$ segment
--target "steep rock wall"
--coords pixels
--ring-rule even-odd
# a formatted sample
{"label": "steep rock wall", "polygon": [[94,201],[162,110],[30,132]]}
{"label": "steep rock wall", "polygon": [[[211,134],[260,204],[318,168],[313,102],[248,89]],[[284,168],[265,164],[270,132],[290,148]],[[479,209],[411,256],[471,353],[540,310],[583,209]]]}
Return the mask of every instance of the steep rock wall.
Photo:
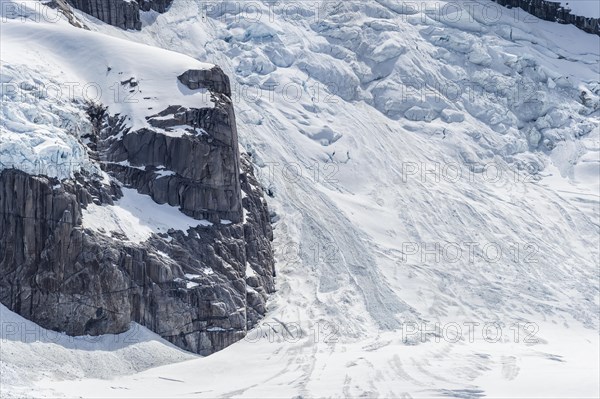
{"label": "steep rock wall", "polygon": [[[171,136],[166,125],[132,132],[124,125],[122,116],[108,115],[101,105],[91,106],[89,113],[94,129],[86,137],[91,158],[96,160],[108,176],[76,174],[75,178],[61,181],[12,169],[0,172],[0,301],[12,310],[46,328],[65,332],[71,335],[117,333],[127,330],[133,321],[146,326],[183,349],[206,355],[221,349],[240,339],[265,313],[268,294],[274,292],[274,261],[271,247],[272,233],[268,208],[248,157],[239,155],[233,107],[225,91],[219,92],[217,86],[229,85],[228,78],[216,69],[210,82],[204,82],[202,87],[215,87],[210,94],[219,100],[214,109],[184,109],[177,105],[164,116],[192,115],[181,120],[191,129],[185,134]],[[85,209],[92,206],[116,207],[123,194],[122,187],[135,188],[139,193],[149,195],[157,202],[179,207],[182,212],[196,219],[209,219],[213,224],[203,223],[184,231],[172,229],[136,244],[117,232],[100,233],[86,225]]]}
{"label": "steep rock wall", "polygon": [[140,18],[140,11],[148,11],[153,10],[161,13],[165,13],[173,0],[76,0],[67,0],[73,7],[98,19],[111,25],[124,29],[140,30],[142,25]]}
{"label": "steep rock wall", "polygon": [[570,10],[561,6],[560,2],[555,2],[543,0],[491,0],[509,8],[518,7],[539,18],[545,20],[574,25],[578,28],[592,34],[600,35],[600,19],[571,14]]}

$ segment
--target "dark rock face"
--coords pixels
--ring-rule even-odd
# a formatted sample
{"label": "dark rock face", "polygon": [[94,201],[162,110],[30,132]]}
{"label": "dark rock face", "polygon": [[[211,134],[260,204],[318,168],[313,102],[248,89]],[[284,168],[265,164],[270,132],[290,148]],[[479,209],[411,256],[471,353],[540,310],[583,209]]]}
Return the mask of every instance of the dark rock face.
{"label": "dark rock face", "polygon": [[[253,174],[249,158],[238,154],[237,135],[231,102],[224,94],[215,92],[219,100],[215,109],[186,109],[176,106],[164,111],[186,122],[190,129],[187,134],[172,136],[161,128],[130,132],[124,126],[122,117],[107,115],[102,107],[92,107],[89,112],[96,131],[88,135],[90,154],[112,178],[110,183],[98,176],[78,174],[74,179],[59,181],[14,170],[5,170],[0,173],[0,301],[12,310],[46,328],[65,332],[71,335],[117,333],[127,330],[132,321],[148,327],[181,348],[205,355],[219,350],[244,337],[248,328],[253,327],[265,313],[267,296],[274,291],[274,261],[271,248],[272,232],[268,209],[260,187]],[[134,243],[115,232],[106,234],[87,228],[84,209],[90,206],[115,206],[123,195],[121,184],[153,197],[156,202],[179,206],[181,211],[194,218],[212,220],[214,225],[190,228],[187,232],[172,230],[156,235],[141,243]]]}
{"label": "dark rock face", "polygon": [[72,6],[108,24],[124,29],[141,30],[140,10],[145,11],[153,10],[162,13],[166,12],[173,0],[77,0],[67,0]]}
{"label": "dark rock face", "polygon": [[212,92],[219,93],[231,98],[231,91],[230,82],[227,76],[223,72],[220,67],[216,66],[211,69],[201,70],[188,70],[178,77],[181,82],[189,88],[193,90],[203,87],[207,88]]}
{"label": "dark rock face", "polygon": [[51,8],[59,10],[67,19],[70,24],[76,27],[88,30],[90,29],[80,20],[76,17],[71,8],[67,2],[67,0],[52,0],[43,4]]}
{"label": "dark rock face", "polygon": [[[114,140],[120,133],[120,129],[114,129],[109,126],[120,126],[120,121],[96,111],[97,126],[101,133],[96,145],[99,159],[103,161],[105,168],[126,185],[134,187],[141,193],[150,195],[157,203],[180,207],[181,211],[189,216],[217,223],[222,219],[237,223],[241,221],[243,216],[239,172],[240,168],[236,122],[230,98],[229,79],[218,66],[206,71],[190,70],[181,75],[180,80],[191,89],[208,89],[215,108],[189,109],[179,106],[170,106],[157,114],[147,117],[148,123],[156,130],[144,129],[127,133],[122,139]],[[174,127],[187,126],[186,134],[171,134]],[[140,166],[147,168],[140,171]]]}
{"label": "dark rock face", "polygon": [[118,0],[67,0],[73,7],[102,21],[111,25],[125,29],[141,30],[141,24],[139,10],[139,5],[136,1]]}
{"label": "dark rock face", "polygon": [[541,0],[491,0],[509,8],[518,7],[539,18],[545,20],[558,22],[564,24],[570,24],[574,25],[578,28],[592,34],[600,35],[600,19],[596,18],[590,18],[583,16],[574,15],[570,13],[570,9],[565,9],[560,2]]}
{"label": "dark rock face", "polygon": [[173,0],[138,0],[141,10],[146,11],[154,10],[160,13],[166,12]]}
{"label": "dark rock face", "polygon": [[269,293],[275,292],[274,280],[275,268],[270,242],[273,240],[273,236],[267,204],[259,183],[252,172],[252,166],[248,155],[243,155],[242,160],[242,169],[241,182],[242,190],[246,195],[243,199],[243,204],[246,211],[246,222],[244,226],[244,235],[246,239],[246,249],[247,261],[253,275],[246,275],[247,289],[247,312],[248,326],[254,326],[266,312],[265,301]]}
{"label": "dark rock face", "polygon": [[[217,222],[223,219],[236,223],[242,221],[242,210],[239,174],[239,156],[233,115],[221,108],[217,107],[213,109],[185,110],[183,114],[195,115],[199,120],[208,120],[213,125],[212,129],[200,122],[211,134],[187,134],[182,137],[173,137],[148,129],[144,129],[126,134],[122,140],[113,140],[109,135],[100,145],[99,158],[105,162],[105,168],[124,183],[151,197],[158,203],[181,207],[181,211],[191,217]],[[122,166],[125,160],[129,166]],[[233,110],[229,104],[226,109]],[[144,170],[139,167],[150,167]],[[175,122],[180,125],[185,123]]]}

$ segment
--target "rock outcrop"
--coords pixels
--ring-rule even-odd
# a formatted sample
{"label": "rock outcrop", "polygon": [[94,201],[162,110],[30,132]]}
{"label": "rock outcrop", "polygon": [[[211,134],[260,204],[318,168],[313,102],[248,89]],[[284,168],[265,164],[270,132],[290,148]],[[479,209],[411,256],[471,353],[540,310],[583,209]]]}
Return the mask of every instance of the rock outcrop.
{"label": "rock outcrop", "polygon": [[153,10],[162,13],[166,12],[168,8],[171,4],[173,0],[138,0],[138,2],[142,11],[148,11]]}
{"label": "rock outcrop", "polygon": [[503,6],[510,8],[519,7],[529,13],[539,18],[544,20],[557,22],[563,24],[571,24],[582,30],[593,34],[600,35],[600,19],[591,17],[582,16],[571,14],[571,10],[567,6],[566,8],[557,1],[535,0],[492,0]]}
{"label": "rock outcrop", "polygon": [[[108,170],[121,181],[152,197],[157,202],[180,207],[182,212],[195,218],[218,222],[223,219],[237,223],[243,219],[239,175],[239,157],[236,124],[232,104],[228,96],[229,92],[210,91],[215,104],[214,108],[190,109],[176,105],[168,107],[157,114],[147,117],[148,122],[154,129],[143,129],[127,133],[122,140],[112,140],[120,131],[100,126],[103,132],[97,144],[98,155]],[[219,87],[229,87],[229,82],[225,74],[219,69],[220,73],[213,73],[214,81],[205,80],[200,86],[195,82],[191,89]],[[106,116],[105,125],[121,125],[114,117]],[[186,135],[174,134],[172,129],[187,126]],[[103,115],[95,115],[96,119],[103,119]],[[144,166],[147,170],[141,170],[139,166]],[[157,174],[164,175],[157,179]]]}
{"label": "rock outcrop", "polygon": [[[34,176],[12,169],[0,172],[0,301],[12,310],[48,329],[65,332],[71,335],[117,333],[127,330],[133,321],[146,326],[181,348],[205,355],[221,349],[240,339],[265,314],[267,296],[274,291],[274,261],[270,243],[272,238],[269,212],[260,187],[253,174],[249,157],[239,155],[233,107],[225,89],[229,84],[226,76],[217,69],[203,75],[188,71],[183,83],[196,88],[211,88],[215,108],[190,109],[172,105],[163,111],[155,124],[148,118],[151,128],[129,131],[121,116],[109,115],[103,106],[90,106],[90,117],[96,129],[86,136],[90,154],[110,177],[80,173],[73,178],[61,181],[43,176]],[[151,196],[156,202],[175,206],[188,216],[211,221],[183,231],[172,229],[136,244],[118,232],[99,231],[86,225],[86,208],[117,206],[124,194],[122,187],[135,188],[139,193]],[[169,119],[189,127],[185,133],[171,134]]]}
{"label": "rock outcrop", "polygon": [[57,10],[66,18],[71,25],[75,27],[84,29],[89,31],[89,29],[74,13],[72,9],[66,0],[52,0],[43,4]]}
{"label": "rock outcrop", "polygon": [[161,13],[165,13],[173,0],[75,0],[67,0],[73,7],[98,19],[111,25],[124,29],[140,30],[142,26],[140,16],[140,11],[148,11],[153,10]]}
{"label": "rock outcrop", "polygon": [[231,86],[228,78],[218,66],[214,66],[212,69],[193,70],[188,70],[178,77],[180,82],[193,90],[203,87],[207,88],[212,92],[219,93],[231,98]]}
{"label": "rock outcrop", "polygon": [[135,1],[123,0],[67,0],[73,7],[102,21],[111,25],[124,29],[140,30],[142,25],[140,18],[139,4]]}

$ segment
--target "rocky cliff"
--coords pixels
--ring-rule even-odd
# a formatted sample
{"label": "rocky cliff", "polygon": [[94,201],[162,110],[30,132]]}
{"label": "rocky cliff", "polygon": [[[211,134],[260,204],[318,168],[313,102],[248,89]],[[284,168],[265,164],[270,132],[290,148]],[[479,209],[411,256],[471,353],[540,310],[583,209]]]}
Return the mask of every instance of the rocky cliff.
{"label": "rocky cliff", "polygon": [[[222,218],[237,223],[241,221],[243,216],[241,200],[239,173],[239,157],[235,119],[230,97],[229,82],[226,75],[217,67],[204,71],[197,70],[187,71],[179,77],[180,81],[193,90],[208,88],[214,108],[190,109],[177,105],[173,105],[145,118],[154,129],[142,129],[126,134],[121,140],[112,140],[121,134],[119,118],[94,112],[94,118],[101,133],[98,138],[90,138],[96,143],[99,156],[106,168],[121,181],[152,197],[157,202],[180,207],[183,213],[196,218],[218,223]],[[165,174],[164,170],[169,170],[169,174],[157,179],[157,169],[162,169],[161,175]],[[140,170],[140,166],[148,167],[152,170]],[[180,137],[182,126],[186,134]],[[172,133],[177,128],[180,133]]]}
{"label": "rocky cliff", "polygon": [[133,29],[137,30],[141,29],[141,25],[139,9],[139,5],[136,1],[116,0],[67,0],[72,6],[98,19],[111,25],[119,27],[123,29]]}
{"label": "rocky cliff", "polygon": [[[260,187],[253,174],[249,157],[239,155],[235,120],[227,78],[218,67],[205,71],[184,71],[178,80],[192,90],[206,90],[216,105],[212,108],[188,108],[172,105],[147,118],[151,127],[130,132],[122,115],[110,115],[102,104],[90,104],[89,113],[93,128],[84,137],[90,156],[102,168],[103,174],[77,173],[73,178],[60,181],[46,176],[35,176],[13,169],[0,171],[0,301],[11,309],[44,327],[73,335],[117,333],[127,330],[133,321],[146,326],[181,348],[202,354],[210,354],[240,339],[265,314],[267,295],[274,291],[274,262],[270,243],[272,236],[269,213]],[[127,192],[148,195],[158,204],[167,204],[193,222],[187,231],[172,229],[153,233],[144,240],[135,240],[124,230],[101,228],[90,222],[92,210],[106,212],[116,218],[128,211],[122,204]]]}
{"label": "rocky cliff", "polygon": [[141,30],[140,11],[148,11],[153,10],[163,14],[171,4],[172,0],[75,0],[67,0],[72,6],[108,24],[119,27],[123,29],[128,29]]}
{"label": "rocky cliff", "polygon": [[509,8],[518,7],[537,17],[548,21],[552,21],[564,24],[571,24],[582,30],[593,34],[600,35],[600,19],[589,17],[571,14],[570,9],[563,7],[560,2],[541,0],[491,0]]}

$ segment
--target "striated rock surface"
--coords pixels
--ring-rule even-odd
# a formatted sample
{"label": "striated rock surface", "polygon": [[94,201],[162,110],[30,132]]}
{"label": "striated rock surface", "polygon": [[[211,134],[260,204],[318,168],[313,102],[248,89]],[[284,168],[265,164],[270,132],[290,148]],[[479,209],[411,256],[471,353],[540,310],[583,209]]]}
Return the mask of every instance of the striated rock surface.
{"label": "striated rock surface", "polygon": [[549,21],[553,21],[564,24],[571,24],[584,31],[593,34],[600,35],[600,19],[591,17],[582,16],[571,14],[571,10],[567,7],[563,7],[560,2],[556,1],[536,0],[491,0],[509,8],[518,7],[541,19]]}
{"label": "striated rock surface", "polygon": [[140,11],[148,11],[153,10],[162,13],[166,12],[173,0],[75,0],[67,0],[73,7],[98,19],[111,25],[124,29],[140,30],[142,25],[140,18]]}
{"label": "striated rock surface", "polygon": [[[205,355],[221,349],[240,339],[265,314],[267,296],[274,291],[274,261],[271,248],[272,232],[268,209],[260,187],[253,174],[249,157],[239,155],[233,107],[224,87],[228,87],[228,77],[216,70],[202,77],[194,72],[187,73],[198,86],[182,82],[197,89],[213,88],[214,108],[187,109],[174,104],[148,120],[151,127],[130,132],[123,122],[124,116],[109,115],[102,105],[91,106],[89,112],[94,129],[85,136],[91,158],[100,164],[106,175],[76,174],[74,178],[61,181],[12,169],[0,172],[0,301],[12,310],[44,327],[72,335],[118,333],[128,330],[132,321],[146,326],[181,348]],[[170,205],[199,222],[185,231],[173,229],[155,234],[138,243],[122,231],[107,231],[89,224],[87,213],[90,209],[118,209],[125,187],[149,195],[157,203]],[[178,126],[177,132],[170,130],[170,126]]]}
{"label": "striated rock surface", "polygon": [[[239,157],[235,119],[230,99],[218,93],[219,99],[214,108],[188,109],[178,106],[171,106],[159,113],[149,117],[148,122],[157,130],[145,129],[127,133],[122,139],[114,140],[120,134],[110,129],[104,130],[98,145],[98,156],[104,162],[105,168],[121,181],[152,197],[157,202],[180,207],[182,212],[195,218],[218,222],[223,219],[236,223],[242,221],[242,210],[239,174]],[[106,115],[108,125],[116,120]],[[179,129],[179,133],[172,133],[175,126]],[[180,126],[187,126],[183,135]],[[101,113],[95,117],[103,118]]]}
{"label": "striated rock surface", "polygon": [[218,66],[214,66],[212,69],[192,70],[188,70],[178,77],[179,81],[181,82],[189,88],[193,90],[204,87],[208,88],[211,92],[219,93],[231,98],[231,86],[228,78]]}
{"label": "striated rock surface", "polygon": [[51,8],[56,9],[62,14],[63,14],[71,25],[75,27],[84,29],[89,30],[89,29],[74,13],[72,9],[66,0],[52,0],[43,4]]}
{"label": "striated rock surface", "polygon": [[122,0],[67,0],[73,7],[102,21],[111,25],[124,29],[141,30],[141,23],[138,3],[134,1]]}
{"label": "striated rock surface", "polygon": [[154,10],[160,13],[166,12],[168,8],[171,4],[173,0],[138,0],[141,10],[146,11]]}

